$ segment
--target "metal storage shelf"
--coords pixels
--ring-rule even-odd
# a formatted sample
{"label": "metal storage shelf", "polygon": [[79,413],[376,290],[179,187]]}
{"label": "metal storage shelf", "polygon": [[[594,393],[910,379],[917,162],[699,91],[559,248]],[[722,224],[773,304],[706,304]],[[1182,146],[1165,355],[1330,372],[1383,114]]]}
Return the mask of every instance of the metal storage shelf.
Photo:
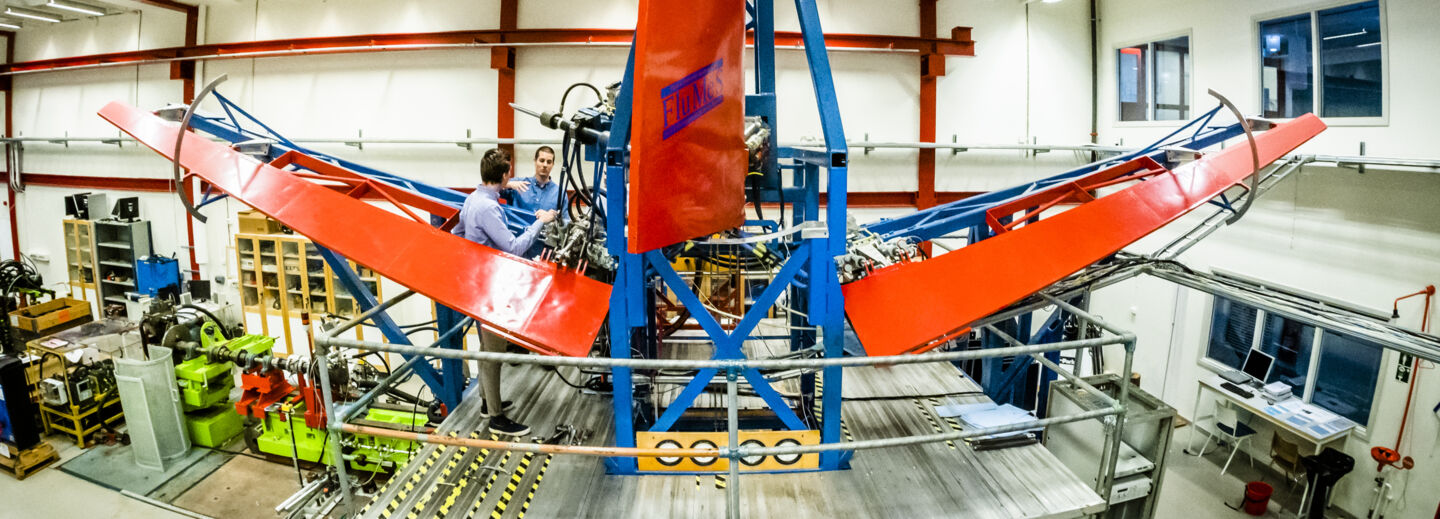
{"label": "metal storage shelf", "polygon": [[[144,220],[128,222],[100,220],[93,222],[94,238],[97,242],[96,254],[97,266],[97,279],[102,281],[99,286],[100,297],[102,301],[124,304],[126,292],[135,290],[135,263],[138,259],[153,254],[150,224]],[[117,277],[128,281],[117,281]],[[125,310],[121,308],[120,313],[124,314]]]}

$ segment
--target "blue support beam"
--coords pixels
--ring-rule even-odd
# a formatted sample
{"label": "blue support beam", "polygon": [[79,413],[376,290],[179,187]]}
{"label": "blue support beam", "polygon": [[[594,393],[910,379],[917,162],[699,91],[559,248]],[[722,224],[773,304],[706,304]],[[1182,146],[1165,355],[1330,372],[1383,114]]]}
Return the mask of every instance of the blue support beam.
{"label": "blue support beam", "polygon": [[[318,251],[330,267],[343,287],[354,297],[361,312],[369,310],[379,304],[376,298],[363,283],[346,258],[325,247],[317,245]],[[429,363],[421,362],[414,365],[414,371],[439,399],[450,409],[457,408],[463,386],[451,385],[447,386],[441,373],[437,372]],[[382,311],[371,317],[371,321],[391,343],[406,345],[412,344],[388,314]],[[412,356],[403,356],[408,361]]]}
{"label": "blue support beam", "polygon": [[1167,157],[1168,150],[1178,148],[1196,150],[1206,148],[1243,133],[1240,123],[1219,127],[1207,127],[1217,111],[1218,107],[1146,147],[1114,158],[1095,162],[1040,180],[978,195],[903,216],[879,221],[862,227],[888,240],[906,238],[916,241],[927,241],[985,223],[985,211],[1003,202],[1066,182],[1109,166],[1143,156],[1147,156],[1169,167],[1174,167]]}
{"label": "blue support beam", "polygon": [[[639,319],[643,327],[643,316],[631,316],[632,299],[643,294],[643,263],[638,255],[628,253],[626,234],[627,194],[626,171],[628,167],[628,148],[631,117],[634,59],[633,40],[622,82],[616,101],[616,108],[604,154],[606,196],[604,200],[606,212],[607,251],[619,259],[612,291],[608,323],[610,354],[613,359],[629,359],[631,352],[630,347],[635,330],[632,323]],[[615,441],[617,447],[635,447],[633,372],[631,368],[618,366],[612,368],[612,401],[615,424]],[[620,474],[635,474],[638,470],[637,458],[607,458],[606,463],[608,472]]]}

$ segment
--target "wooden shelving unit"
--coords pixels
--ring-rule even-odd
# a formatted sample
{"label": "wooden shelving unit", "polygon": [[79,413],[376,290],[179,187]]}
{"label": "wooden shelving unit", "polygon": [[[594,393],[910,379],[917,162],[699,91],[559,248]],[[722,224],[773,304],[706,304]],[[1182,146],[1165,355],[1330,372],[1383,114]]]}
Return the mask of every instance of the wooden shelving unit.
{"label": "wooden shelving unit", "polygon": [[88,220],[65,219],[61,221],[65,245],[67,271],[71,297],[92,302],[98,299],[96,257],[93,222]]}
{"label": "wooden shelving unit", "polygon": [[[260,315],[261,334],[272,335],[269,316],[282,316],[282,331],[288,345],[292,327],[300,325],[291,321],[300,317],[303,312],[349,317],[357,313],[358,305],[354,298],[346,291],[314,245],[305,237],[282,234],[242,234],[235,235],[240,298],[243,311]],[[373,270],[350,262],[361,279],[377,297],[381,297],[379,277]]]}
{"label": "wooden shelving unit", "polygon": [[152,254],[150,223],[144,220],[126,222],[99,220],[93,222],[94,229],[96,272],[100,300],[98,303],[102,310],[106,305],[113,304],[126,305],[125,293],[136,291],[136,260]]}

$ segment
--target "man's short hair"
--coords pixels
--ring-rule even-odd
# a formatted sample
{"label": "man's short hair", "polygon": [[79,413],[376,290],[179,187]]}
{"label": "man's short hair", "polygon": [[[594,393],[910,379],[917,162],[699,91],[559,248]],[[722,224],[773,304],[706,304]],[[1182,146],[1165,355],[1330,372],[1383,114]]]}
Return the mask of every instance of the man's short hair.
{"label": "man's short hair", "polygon": [[486,151],[482,159],[481,166],[482,182],[486,184],[499,184],[504,182],[504,176],[510,169],[510,155],[506,150],[499,148],[494,148]]}
{"label": "man's short hair", "polygon": [[537,159],[542,152],[549,153],[552,157],[555,157],[555,152],[550,146],[546,145],[541,145],[536,151],[534,158]]}

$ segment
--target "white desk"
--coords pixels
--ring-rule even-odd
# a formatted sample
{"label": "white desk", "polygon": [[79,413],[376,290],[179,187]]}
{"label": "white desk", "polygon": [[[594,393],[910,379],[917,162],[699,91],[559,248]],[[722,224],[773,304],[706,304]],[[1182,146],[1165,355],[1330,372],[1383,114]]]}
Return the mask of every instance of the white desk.
{"label": "white desk", "polygon": [[[1242,409],[1260,418],[1314,446],[1313,454],[1319,454],[1325,446],[1342,441],[1354,430],[1355,424],[1347,421],[1348,425],[1328,434],[1320,434],[1307,427],[1298,426],[1287,420],[1275,417],[1265,411],[1271,404],[1259,395],[1261,390],[1246,388],[1254,393],[1249,399],[1220,387],[1226,381],[1217,374],[1201,379],[1197,389],[1196,410],[1193,425],[1199,429],[1199,424],[1205,419],[1215,417],[1213,406],[1211,414],[1200,415],[1207,402],[1215,399],[1204,399],[1204,393],[1212,392],[1237,404]],[[1198,434],[1192,436],[1190,451],[1194,451],[1193,444]]]}

